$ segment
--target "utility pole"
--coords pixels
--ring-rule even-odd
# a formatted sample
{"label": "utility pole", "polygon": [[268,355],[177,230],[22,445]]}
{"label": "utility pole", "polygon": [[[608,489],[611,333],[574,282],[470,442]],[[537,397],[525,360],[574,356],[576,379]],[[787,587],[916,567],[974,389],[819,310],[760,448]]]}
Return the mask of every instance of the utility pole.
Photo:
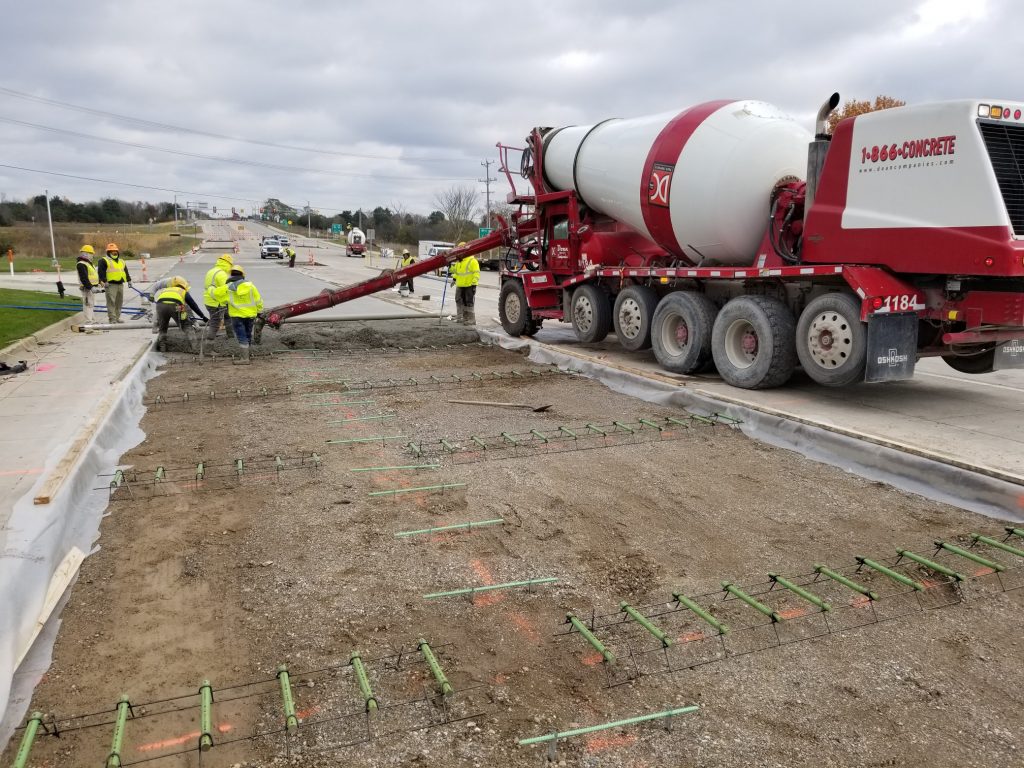
{"label": "utility pole", "polygon": [[307,200],[307,239],[311,238],[311,212],[310,201]]}
{"label": "utility pole", "polygon": [[486,205],[486,214],[487,228],[492,229],[492,214],[491,205],[490,184],[498,179],[490,177],[489,166],[495,163],[495,160],[487,160],[481,161],[480,165],[485,168],[485,178],[477,181],[485,183]]}
{"label": "utility pole", "polygon": [[179,229],[178,228],[178,213],[177,196],[175,193],[174,198],[174,206],[175,226],[175,230]]}
{"label": "utility pole", "polygon": [[59,269],[59,264],[56,251],[54,234],[53,230],[52,219],[48,190],[44,190],[44,194],[46,198],[48,220],[52,254],[52,266]]}

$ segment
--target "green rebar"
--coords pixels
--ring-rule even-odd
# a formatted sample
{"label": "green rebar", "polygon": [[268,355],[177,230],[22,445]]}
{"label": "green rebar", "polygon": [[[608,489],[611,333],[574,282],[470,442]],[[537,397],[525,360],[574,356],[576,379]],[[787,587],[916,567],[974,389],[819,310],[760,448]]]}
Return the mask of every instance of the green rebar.
{"label": "green rebar", "polygon": [[238,457],[235,462],[236,472],[239,476],[243,474],[244,470],[243,459]]}
{"label": "green rebar", "polygon": [[366,416],[327,421],[328,424],[337,424],[367,421],[381,421],[394,418],[396,414],[382,414],[380,415]]}
{"label": "green rebar", "polygon": [[716,421],[711,418],[696,414],[691,414],[691,419],[705,423],[711,425],[715,425]]}
{"label": "green rebar", "polygon": [[689,423],[680,420],[672,417],[665,417],[666,421],[685,428],[689,428]]}
{"label": "green rebar", "polygon": [[297,380],[293,383],[300,384],[337,384],[344,385],[348,384],[348,380],[328,379],[300,379],[302,380]]}
{"label": "green rebar", "polygon": [[275,464],[277,472],[279,472],[285,469],[283,461],[280,456],[275,456]]}
{"label": "green rebar", "polygon": [[586,626],[586,625],[571,612],[566,614],[566,619],[602,657],[605,662],[611,665],[616,664],[616,657]]}
{"label": "green rebar", "polygon": [[485,442],[476,436],[471,436],[471,439],[483,449],[486,450],[487,446]]}
{"label": "green rebar", "polygon": [[160,482],[164,481],[165,477],[165,468],[159,465],[156,471],[155,482]]}
{"label": "green rebar", "polygon": [[212,689],[209,680],[204,680],[199,691],[201,700],[200,702],[201,710],[201,733],[199,739],[199,749],[204,752],[209,750],[213,746],[212,725]]}
{"label": "green rebar", "polygon": [[466,487],[468,483],[451,483],[446,484],[406,488],[371,492],[367,495],[371,497],[390,496],[416,492],[435,490],[442,490],[462,488]]}
{"label": "green rebar", "polygon": [[548,438],[542,434],[539,430],[535,429],[531,429],[530,434],[539,439],[544,443],[548,443]]}
{"label": "green rebar", "polygon": [[721,413],[715,412],[712,417],[718,421],[725,421],[731,424],[739,424],[743,421],[728,416]]}
{"label": "green rebar", "polygon": [[351,401],[309,403],[308,407],[333,407],[355,405],[370,405],[375,404],[375,400],[355,400]]}
{"label": "green rebar", "polygon": [[321,459],[319,455],[315,453],[311,453],[311,457],[310,457],[316,466],[319,467],[321,463]]}
{"label": "green rebar", "polygon": [[659,431],[663,431],[663,427],[649,420],[645,419],[639,419],[638,422],[642,425],[651,427]]}
{"label": "green rebar", "polygon": [[722,585],[723,590],[733,595],[749,606],[769,617],[774,622],[778,622],[782,621],[782,617],[770,607],[760,602],[730,582],[723,580]]}
{"label": "green rebar", "polygon": [[954,545],[938,540],[934,542],[937,548],[950,552],[959,556],[997,572],[1001,572],[1005,570],[1005,566],[999,563],[980,556]]}
{"label": "green rebar", "polygon": [[26,768],[33,745],[43,718],[43,713],[35,710],[27,721],[20,745],[13,764],[13,768]]}
{"label": "green rebar", "polygon": [[359,653],[354,651],[350,657],[350,663],[353,667],[360,690],[363,697],[366,711],[369,712],[378,710],[378,703],[372,691],[367,674]]}
{"label": "green rebar", "polygon": [[114,476],[110,484],[110,488],[113,489],[119,488],[124,482],[124,475],[123,470],[119,469],[115,471]]}
{"label": "green rebar", "polygon": [[693,600],[681,593],[673,592],[672,595],[674,599],[709,624],[721,634],[727,634],[729,631],[728,626],[721,622],[713,616],[705,609]]}
{"label": "green rebar", "polygon": [[459,450],[458,447],[451,443],[447,439],[442,438],[438,441],[446,451],[451,452],[456,452]]}
{"label": "green rebar", "polygon": [[287,665],[283,664],[277,668],[277,678],[279,680],[285,715],[286,731],[291,732],[297,730],[298,724],[288,669]]}
{"label": "green rebar", "polygon": [[502,432],[500,436],[507,440],[513,444],[513,446],[518,446],[518,441],[507,432]]}
{"label": "green rebar", "polygon": [[769,573],[769,578],[776,583],[814,605],[823,611],[832,611],[831,605],[819,597],[807,590],[799,586],[782,576],[776,573]]}
{"label": "green rebar", "polygon": [[559,426],[558,428],[559,432],[561,432],[567,435],[571,438],[576,439],[577,437],[576,433],[568,428],[564,426]]}
{"label": "green rebar", "polygon": [[589,423],[585,425],[586,429],[599,433],[603,436],[607,436],[607,432],[596,426]]}
{"label": "green rebar", "polygon": [[361,438],[327,440],[325,444],[352,444],[382,441],[408,439],[407,436],[401,435],[394,435],[390,436],[380,436]]}
{"label": "green rebar", "polygon": [[1021,550],[997,540],[982,535],[971,533],[971,537],[974,541],[983,543],[989,546],[1020,557],[1024,557],[1024,550]]}
{"label": "green rebar", "polygon": [[428,469],[435,470],[440,468],[440,464],[436,463],[430,463],[426,464],[404,465],[373,467],[350,468],[349,472],[379,472],[394,471],[411,470]]}
{"label": "green rebar", "polygon": [[471,530],[475,527],[482,527],[492,525],[500,524],[505,521],[501,518],[457,524],[414,530],[398,532],[393,535],[396,537],[407,537],[416,535],[431,534],[445,531],[466,529]]}
{"label": "green rebar", "polygon": [[1024,538],[1024,529],[1022,529],[1010,526],[1004,528],[1009,535]]}
{"label": "green rebar", "polygon": [[877,594],[860,584],[825,566],[820,564],[816,564],[813,569],[818,573],[829,578],[846,587],[866,597],[871,601],[875,601],[879,599]]}
{"label": "green rebar", "polygon": [[204,479],[205,473],[205,467],[204,462],[199,462],[197,466],[196,475],[196,480],[198,481]]}
{"label": "green rebar", "polygon": [[422,456],[422,452],[421,448],[414,443],[410,441],[405,447],[411,451],[415,456],[420,457]]}
{"label": "green rebar", "polygon": [[121,758],[121,753],[127,718],[129,713],[130,705],[127,695],[122,694],[117,707],[117,713],[110,751],[106,763],[106,768],[118,768],[122,765]]}
{"label": "green rebar", "polygon": [[557,732],[540,736],[519,740],[518,745],[525,746],[588,734],[604,730],[632,725],[659,719],[691,713],[699,710],[699,705],[690,705],[661,712],[644,715],[592,726],[579,728],[563,732]]}
{"label": "green rebar", "polygon": [[522,581],[466,588],[451,591],[425,594],[423,599],[430,599],[455,596],[468,595],[472,595],[481,592],[485,592],[497,590],[551,583],[559,581],[556,577],[547,577]]}
{"label": "green rebar", "polygon": [[633,434],[636,430],[629,426],[621,422],[617,421],[613,421],[613,426],[620,428],[628,433]]}
{"label": "green rebar", "polygon": [[905,557],[933,571],[946,576],[959,582],[967,580],[965,576],[950,568],[907,550],[896,550],[901,557]]}
{"label": "green rebar", "polygon": [[452,693],[453,689],[440,666],[432,650],[426,640],[421,638],[418,642],[418,647],[431,670],[440,688],[442,695],[447,695]]}
{"label": "green rebar", "polygon": [[922,591],[926,588],[918,582],[870,559],[857,556],[855,559],[861,564],[868,567],[882,574],[899,583],[912,588],[917,591]]}
{"label": "green rebar", "polygon": [[647,631],[662,643],[665,648],[671,646],[672,642],[668,636],[641,613],[624,601],[620,603],[620,610],[625,613]]}

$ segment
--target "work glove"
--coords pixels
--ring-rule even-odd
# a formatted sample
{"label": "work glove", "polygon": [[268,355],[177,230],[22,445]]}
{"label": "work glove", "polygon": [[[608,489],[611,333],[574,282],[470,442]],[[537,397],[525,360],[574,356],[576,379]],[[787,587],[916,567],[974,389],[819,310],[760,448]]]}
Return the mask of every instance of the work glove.
{"label": "work glove", "polygon": [[453,278],[450,280],[450,284],[454,286],[456,285],[456,280],[457,279]]}

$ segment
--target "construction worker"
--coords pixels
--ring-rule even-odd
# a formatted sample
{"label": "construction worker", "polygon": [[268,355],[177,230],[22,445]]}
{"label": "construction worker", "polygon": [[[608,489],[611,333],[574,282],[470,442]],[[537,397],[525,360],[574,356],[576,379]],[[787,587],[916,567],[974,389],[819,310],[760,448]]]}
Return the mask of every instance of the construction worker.
{"label": "construction worker", "polygon": [[[416,257],[410,253],[409,249],[403,249],[401,263],[401,268],[405,268],[416,263]],[[400,294],[404,295],[405,293],[412,294],[414,293],[414,287],[413,278],[410,277],[402,282],[400,286]]]}
{"label": "construction worker", "polygon": [[296,252],[289,246],[285,249],[285,254],[288,259],[288,264],[289,268],[294,268],[296,259]]}
{"label": "construction worker", "polygon": [[184,332],[192,352],[198,351],[191,312],[194,312],[204,320],[209,320],[189,293],[189,284],[183,277],[175,276],[168,280],[166,286],[154,292],[155,310],[158,326],[157,351],[166,351],[166,340],[168,327],[171,320]]}
{"label": "construction worker", "polygon": [[132,285],[132,281],[125,262],[120,257],[119,248],[116,243],[109,243],[106,247],[104,256],[99,260],[98,273],[99,281],[104,286],[108,319],[110,323],[123,323],[120,317],[123,304],[124,284]]}
{"label": "construction worker", "polygon": [[239,364],[250,364],[250,348],[255,320],[264,305],[258,289],[251,281],[246,280],[241,266],[233,265],[227,283],[216,290],[216,297],[227,302],[230,320],[234,325],[235,336],[241,348],[241,359],[234,361]]}
{"label": "construction worker", "polygon": [[[472,255],[467,255],[452,265],[451,272],[456,290],[456,302],[458,318],[458,322],[464,325],[475,325],[475,298],[476,288],[479,283],[480,269],[478,260]],[[465,246],[466,242],[461,242],[455,247],[460,248]]]}
{"label": "construction worker", "polygon": [[92,245],[86,244],[81,247],[76,264],[80,287],[85,323],[92,323],[94,319],[94,313],[95,301],[94,292],[99,286],[100,281],[99,274],[92,261],[95,252]]}
{"label": "construction worker", "polygon": [[224,253],[217,260],[215,264],[206,274],[204,281],[204,302],[209,313],[210,320],[206,333],[207,338],[214,339],[219,332],[223,323],[227,337],[233,336],[233,329],[227,315],[226,297],[224,303],[219,303],[215,296],[216,290],[227,283],[230,271],[234,263],[231,254]]}

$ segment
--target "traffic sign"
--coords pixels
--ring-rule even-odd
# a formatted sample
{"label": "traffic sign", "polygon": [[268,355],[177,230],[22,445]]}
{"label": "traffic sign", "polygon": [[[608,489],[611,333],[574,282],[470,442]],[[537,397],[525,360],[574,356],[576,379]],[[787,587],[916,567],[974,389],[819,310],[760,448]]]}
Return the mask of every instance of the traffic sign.
{"label": "traffic sign", "polygon": [[493,228],[489,228],[481,227],[479,229],[479,233],[478,237],[481,238],[485,237],[492,232]]}
{"label": "traffic sign", "polygon": [[340,234],[342,230],[342,225],[339,223],[333,223],[331,226],[331,232],[334,234]]}

